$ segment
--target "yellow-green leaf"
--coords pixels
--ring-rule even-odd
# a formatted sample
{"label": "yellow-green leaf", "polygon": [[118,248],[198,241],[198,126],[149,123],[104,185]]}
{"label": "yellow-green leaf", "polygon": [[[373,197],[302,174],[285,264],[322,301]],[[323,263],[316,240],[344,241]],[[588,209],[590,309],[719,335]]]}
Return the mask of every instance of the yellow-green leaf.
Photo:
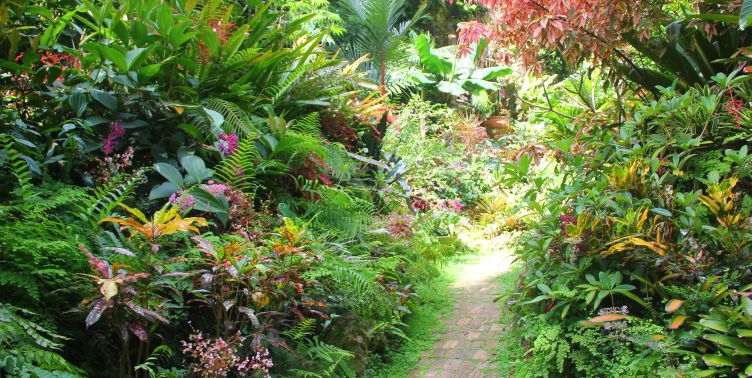
{"label": "yellow-green leaf", "polygon": [[99,279],[100,288],[100,292],[105,298],[107,302],[118,293],[118,289],[117,284],[115,279]]}

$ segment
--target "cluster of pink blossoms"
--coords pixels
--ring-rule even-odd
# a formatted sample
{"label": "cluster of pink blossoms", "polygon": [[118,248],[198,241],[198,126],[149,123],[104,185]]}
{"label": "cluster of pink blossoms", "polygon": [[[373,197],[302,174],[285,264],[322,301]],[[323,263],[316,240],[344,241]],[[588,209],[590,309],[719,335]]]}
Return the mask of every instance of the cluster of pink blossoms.
{"label": "cluster of pink blossoms", "polygon": [[106,138],[101,138],[102,144],[102,151],[105,155],[109,155],[113,153],[117,147],[119,143],[121,138],[125,135],[125,131],[121,126],[120,122],[116,121],[110,124],[110,130]]}
{"label": "cluster of pink blossoms", "polygon": [[236,133],[225,134],[224,132],[219,135],[219,140],[217,145],[220,150],[224,155],[229,156],[233,154],[238,147],[239,139]]}
{"label": "cluster of pink blossoms", "polygon": [[207,184],[203,184],[199,187],[211,194],[212,196],[217,197],[221,195],[225,195],[230,188],[226,184],[216,183],[212,180],[208,180]]}
{"label": "cluster of pink blossoms", "polygon": [[183,352],[191,356],[197,360],[192,369],[196,376],[210,378],[228,376],[230,372],[245,373],[260,373],[265,377],[270,377],[269,370],[273,365],[267,349],[259,348],[253,356],[242,358],[237,355],[238,349],[245,339],[239,332],[226,341],[221,337],[209,339],[204,337],[200,331],[190,335],[188,341],[181,341]]}
{"label": "cluster of pink blossoms", "polygon": [[174,205],[179,207],[179,212],[184,212],[188,210],[194,206],[196,202],[194,197],[190,194],[186,194],[182,189],[177,192],[172,194],[167,200]]}

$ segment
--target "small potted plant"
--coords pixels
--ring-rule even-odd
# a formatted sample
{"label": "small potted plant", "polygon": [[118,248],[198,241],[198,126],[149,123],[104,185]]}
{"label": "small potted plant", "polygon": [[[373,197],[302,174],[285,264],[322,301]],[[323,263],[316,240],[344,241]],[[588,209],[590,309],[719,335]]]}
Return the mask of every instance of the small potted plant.
{"label": "small potted plant", "polygon": [[510,134],[512,131],[508,106],[511,101],[506,94],[507,87],[503,87],[492,96],[492,113],[483,124],[490,138],[497,138],[501,136]]}

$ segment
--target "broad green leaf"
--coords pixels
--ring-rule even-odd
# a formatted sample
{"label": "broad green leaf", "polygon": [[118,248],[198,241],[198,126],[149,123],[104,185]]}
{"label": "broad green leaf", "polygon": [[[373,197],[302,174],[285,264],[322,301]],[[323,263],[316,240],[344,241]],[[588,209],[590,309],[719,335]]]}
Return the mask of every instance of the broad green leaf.
{"label": "broad green leaf", "polygon": [[112,47],[96,42],[92,42],[83,45],[82,48],[96,55],[101,59],[109,60],[111,62],[119,69],[124,73],[128,71],[128,66],[126,60],[125,55],[116,49]]}
{"label": "broad green leaf", "polygon": [[667,217],[671,217],[672,215],[673,214],[669,211],[665,209],[661,208],[654,208],[650,210],[653,212],[653,213]]}
{"label": "broad green leaf", "polygon": [[744,29],[749,25],[752,20],[752,0],[744,0],[739,17],[739,25],[740,29]]}
{"label": "broad green leaf", "polygon": [[720,320],[704,318],[705,319],[701,319],[699,323],[704,326],[711,329],[721,332],[725,333],[728,332],[728,326],[726,322]]}
{"label": "broad green leaf", "polygon": [[112,111],[116,111],[118,107],[118,103],[117,99],[113,96],[104,91],[97,89],[91,89],[90,93],[91,93],[92,98]]}
{"label": "broad green leaf", "polygon": [[744,310],[748,316],[752,316],[752,299],[751,299],[747,296],[742,296],[741,301],[742,306]]}
{"label": "broad green leaf", "polygon": [[180,173],[175,167],[170,164],[166,163],[156,163],[154,166],[155,170],[172,183],[176,186],[180,188],[184,186],[184,182],[183,177]]}
{"label": "broad green leaf", "polygon": [[151,78],[157,74],[161,68],[162,64],[156,63],[154,64],[148,65],[142,68],[138,71],[139,77],[145,80],[147,80]]}
{"label": "broad green leaf", "polygon": [[150,192],[149,199],[151,200],[168,197],[179,190],[180,188],[173,183],[169,181],[164,183],[154,186]]}
{"label": "broad green leaf", "polygon": [[752,355],[752,348],[747,347],[740,338],[729,336],[717,334],[707,334],[703,336],[705,339],[716,343],[722,346],[728,347],[733,349],[736,355]]}
{"label": "broad green leaf", "polygon": [[424,34],[420,34],[415,40],[414,45],[418,53],[421,63],[427,71],[435,75],[442,76],[449,74],[452,70],[452,63],[448,60],[436,54],[433,49],[431,42],[428,36]]}
{"label": "broad green leaf", "polygon": [[464,94],[467,92],[459,84],[452,82],[442,81],[438,83],[437,88],[441,92],[449,94],[456,97]]}
{"label": "broad green leaf", "polygon": [[538,283],[540,284],[537,284],[537,287],[542,293],[547,294],[551,294],[552,292],[551,288],[547,285],[542,283]]}
{"label": "broad green leaf", "polygon": [[181,164],[191,177],[197,182],[202,182],[212,176],[214,172],[212,169],[207,169],[204,162],[200,157],[193,155],[185,155],[181,160]]}
{"label": "broad green leaf", "polygon": [[69,104],[78,117],[81,117],[86,110],[88,106],[88,101],[86,97],[83,93],[77,92],[71,95],[68,99]]}
{"label": "broad green leaf", "polygon": [[514,72],[512,68],[508,67],[497,66],[495,67],[491,67],[479,69],[473,72],[471,76],[473,79],[494,80],[498,78],[510,75]]}
{"label": "broad green leaf", "polygon": [[411,78],[415,81],[421,84],[431,84],[435,83],[435,81],[426,76],[423,72],[412,70],[407,73],[407,76]]}
{"label": "broad green leaf", "polygon": [[125,57],[128,70],[133,70],[139,66],[143,60],[147,58],[152,49],[150,48],[137,48],[127,52]]}
{"label": "broad green leaf", "polygon": [[470,86],[471,87],[476,87],[483,90],[497,90],[500,88],[500,84],[485,80],[479,79],[467,79],[464,86],[466,87]]}
{"label": "broad green leaf", "polygon": [[703,355],[703,359],[708,366],[734,366],[733,360],[729,357],[716,355]]}
{"label": "broad green leaf", "polygon": [[221,195],[218,197],[213,196],[212,194],[200,188],[197,188],[190,191],[190,194],[193,195],[196,200],[196,204],[194,208],[200,211],[205,211],[214,213],[223,224],[226,224],[229,219],[229,203],[225,196]]}

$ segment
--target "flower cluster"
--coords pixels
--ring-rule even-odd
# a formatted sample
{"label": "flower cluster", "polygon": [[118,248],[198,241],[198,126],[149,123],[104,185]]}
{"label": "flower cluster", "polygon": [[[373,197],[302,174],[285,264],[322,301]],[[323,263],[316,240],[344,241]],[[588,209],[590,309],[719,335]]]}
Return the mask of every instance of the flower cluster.
{"label": "flower cluster", "polygon": [[113,176],[122,173],[130,172],[133,165],[133,156],[134,152],[133,147],[128,146],[123,153],[116,153],[106,156],[102,159],[91,159],[91,166],[86,170],[95,180],[100,185],[105,183],[112,179]]}
{"label": "flower cluster", "polygon": [[109,155],[113,153],[117,147],[121,139],[125,135],[125,131],[122,127],[120,122],[116,121],[110,124],[110,130],[108,134],[105,138],[101,138],[102,146],[102,151],[105,155]]}
{"label": "flower cluster", "polygon": [[224,184],[216,183],[212,180],[208,180],[207,184],[203,184],[199,187],[206,191],[210,194],[215,197],[219,197],[221,195],[225,195],[230,187]]}
{"label": "flower cluster", "polygon": [[734,120],[738,127],[742,127],[743,116],[742,112],[745,104],[744,100],[735,98],[733,92],[734,91],[729,90],[731,100],[724,105],[724,110],[731,114],[733,116]]}
{"label": "flower cluster", "polygon": [[265,377],[269,377],[268,371],[273,365],[267,349],[259,348],[253,356],[242,358],[237,355],[238,349],[245,339],[239,332],[226,341],[220,337],[211,339],[207,338],[200,332],[189,335],[189,341],[180,341],[184,352],[199,361],[192,366],[193,373],[200,377],[226,377],[233,371],[241,374],[248,373],[260,373]]}
{"label": "flower cluster", "polygon": [[421,211],[426,210],[427,206],[428,205],[426,201],[419,198],[413,198],[413,201],[411,206],[414,211]]}
{"label": "flower cluster", "polygon": [[[225,46],[228,40],[238,28],[233,22],[225,22],[221,20],[216,20],[209,22],[209,25],[215,34],[216,34],[217,40],[221,46]],[[199,60],[203,63],[208,63],[212,57],[209,49],[203,41],[199,41]]]}
{"label": "flower cluster", "polygon": [[217,145],[219,149],[224,155],[229,156],[233,154],[238,147],[239,139],[236,133],[225,134],[224,132],[219,135],[219,140]]}
{"label": "flower cluster", "polygon": [[194,197],[190,194],[186,194],[182,189],[177,192],[172,194],[167,200],[174,205],[179,207],[179,212],[184,212],[188,210],[194,206],[196,201]]}

